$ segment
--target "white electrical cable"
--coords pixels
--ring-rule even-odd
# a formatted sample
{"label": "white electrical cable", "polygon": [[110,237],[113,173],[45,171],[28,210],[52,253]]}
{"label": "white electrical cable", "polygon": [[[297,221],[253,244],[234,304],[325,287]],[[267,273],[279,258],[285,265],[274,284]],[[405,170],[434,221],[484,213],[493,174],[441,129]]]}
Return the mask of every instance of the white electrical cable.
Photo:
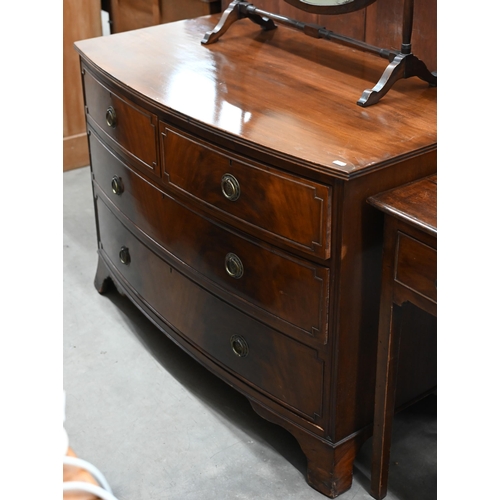
{"label": "white electrical cable", "polygon": [[63,464],[73,466],[79,467],[86,470],[95,478],[102,488],[106,490],[110,493],[112,493],[112,490],[104,476],[95,466],[88,462],[80,458],[68,456],[63,456]]}
{"label": "white electrical cable", "polygon": [[[69,481],[63,482],[63,492],[77,491],[90,493],[104,500],[118,500],[113,494],[110,486],[102,473],[92,464],[78,457],[67,456],[66,454],[69,448],[69,441],[67,433],[63,426],[63,445],[64,449],[63,460],[63,465],[75,466],[83,469],[89,472],[100,485],[100,486],[91,483],[80,481]],[[63,425],[67,416],[65,414],[66,395],[63,390]]]}
{"label": "white electrical cable", "polygon": [[113,494],[98,486],[90,483],[78,481],[70,481],[66,482],[63,482],[63,492],[80,491],[87,492],[92,494],[104,500],[118,500]]}

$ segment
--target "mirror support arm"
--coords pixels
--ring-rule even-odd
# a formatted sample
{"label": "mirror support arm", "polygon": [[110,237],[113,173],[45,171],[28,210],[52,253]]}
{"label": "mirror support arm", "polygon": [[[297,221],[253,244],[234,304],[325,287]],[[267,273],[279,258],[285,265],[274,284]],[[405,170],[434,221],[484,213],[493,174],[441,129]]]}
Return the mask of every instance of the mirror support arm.
{"label": "mirror support arm", "polygon": [[343,35],[338,34],[322,26],[311,23],[306,23],[290,18],[262,10],[256,7],[248,2],[240,0],[233,0],[225,11],[218,24],[213,30],[206,33],[201,43],[207,45],[216,42],[229,28],[236,21],[244,18],[248,18],[265,29],[269,30],[277,28],[276,24],[272,21],[277,21],[299,30],[308,36],[330,40],[334,40],[341,44],[357,48],[365,51],[374,53],[391,61],[396,57],[398,51],[383,49]]}
{"label": "mirror support arm", "polygon": [[411,47],[411,39],[413,23],[414,0],[404,0],[402,41],[401,52],[380,48],[346,36],[338,34],[319,25],[303,22],[259,9],[249,2],[241,0],[233,0],[224,12],[220,20],[213,30],[206,33],[201,43],[206,45],[214,43],[226,32],[233,23],[246,17],[266,30],[272,30],[277,28],[274,20],[302,31],[305,34],[314,38],[322,38],[335,41],[338,43],[376,54],[390,61],[388,65],[377,84],[371,89],[365,90],[357,102],[358,106],[367,107],[376,103],[389,91],[396,81],[415,76],[427,82],[431,86],[437,86],[437,75],[430,72],[422,61],[412,54]]}
{"label": "mirror support arm", "polygon": [[430,72],[424,62],[412,54],[411,41],[413,22],[414,0],[404,0],[403,15],[403,24],[401,52],[395,57],[387,67],[377,84],[371,89],[365,90],[360,98],[357,102],[358,106],[367,107],[376,103],[389,91],[396,81],[416,76],[433,87],[437,86],[437,74]]}

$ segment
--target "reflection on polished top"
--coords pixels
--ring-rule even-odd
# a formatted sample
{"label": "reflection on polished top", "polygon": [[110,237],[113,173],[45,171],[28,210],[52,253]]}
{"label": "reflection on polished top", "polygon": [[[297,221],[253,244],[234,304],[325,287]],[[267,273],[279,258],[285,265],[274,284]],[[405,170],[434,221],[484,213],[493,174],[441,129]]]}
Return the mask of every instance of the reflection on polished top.
{"label": "reflection on polished top", "polygon": [[238,21],[217,43],[208,46],[200,44],[204,34],[215,26],[219,16],[207,16],[83,41],[75,43],[77,50],[107,73],[117,82],[168,112],[190,121],[196,121],[222,134],[235,135],[240,143],[263,152],[270,151],[310,168],[348,178],[400,159],[411,152],[434,149],[436,145],[436,89],[417,79],[400,80],[385,98],[373,107],[361,108],[356,103],[364,89],[374,87],[387,62],[373,55],[323,40],[312,39],[281,25],[276,30],[265,32],[247,19]]}

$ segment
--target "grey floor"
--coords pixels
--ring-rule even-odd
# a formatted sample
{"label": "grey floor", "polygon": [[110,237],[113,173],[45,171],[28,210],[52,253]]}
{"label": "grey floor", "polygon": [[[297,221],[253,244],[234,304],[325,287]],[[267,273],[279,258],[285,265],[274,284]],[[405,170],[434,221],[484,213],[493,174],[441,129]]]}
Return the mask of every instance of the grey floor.
{"label": "grey floor", "polygon": [[[92,463],[102,471],[119,500],[326,499],[323,495],[310,488],[305,481],[306,460],[297,442],[283,429],[265,421],[255,414],[245,398],[200,366],[156,329],[128,300],[113,291],[101,297],[96,291],[93,282],[97,260],[95,231],[89,167],[64,173],[64,389],[66,393],[66,427],[71,446],[80,457]],[[436,454],[436,396],[431,396],[397,416],[394,430],[388,500],[431,500],[437,497]],[[355,464],[353,487],[339,498],[343,500],[368,500],[371,439],[360,450]]]}

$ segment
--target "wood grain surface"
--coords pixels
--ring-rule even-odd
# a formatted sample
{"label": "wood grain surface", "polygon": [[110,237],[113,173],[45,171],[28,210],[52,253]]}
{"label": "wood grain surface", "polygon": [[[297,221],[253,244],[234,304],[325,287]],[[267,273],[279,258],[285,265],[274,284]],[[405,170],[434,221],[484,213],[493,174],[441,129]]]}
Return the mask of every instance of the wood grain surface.
{"label": "wood grain surface", "polygon": [[[282,0],[254,0],[253,4],[258,8],[306,22],[316,23],[340,34],[358,39],[382,48],[400,49],[402,38],[403,0],[378,0],[366,8],[359,11],[340,15],[318,15],[307,13],[291,6]],[[412,49],[414,54],[425,62],[430,71],[436,71],[437,67],[437,0],[416,0],[414,6],[414,14],[412,38]],[[222,0],[222,10],[226,8],[232,0]]]}
{"label": "wood grain surface", "polygon": [[345,178],[350,178],[366,171],[399,161],[407,154],[436,148],[436,89],[415,78],[399,81],[379,103],[368,108],[357,106],[357,101],[364,89],[373,87],[388,62],[374,55],[303,36],[289,28],[282,26],[272,32],[265,32],[247,19],[239,21],[216,43],[206,46],[201,44],[204,33],[214,27],[218,18],[214,16],[167,24],[108,37],[78,42],[76,48],[117,82],[125,82],[132,95],[140,96],[152,106],[177,115],[179,119],[215,129],[232,140],[236,135],[239,143]]}
{"label": "wood grain surface", "polygon": [[437,174],[425,178],[374,196],[369,198],[368,202],[383,212],[414,225],[420,229],[432,235],[437,236]]}

